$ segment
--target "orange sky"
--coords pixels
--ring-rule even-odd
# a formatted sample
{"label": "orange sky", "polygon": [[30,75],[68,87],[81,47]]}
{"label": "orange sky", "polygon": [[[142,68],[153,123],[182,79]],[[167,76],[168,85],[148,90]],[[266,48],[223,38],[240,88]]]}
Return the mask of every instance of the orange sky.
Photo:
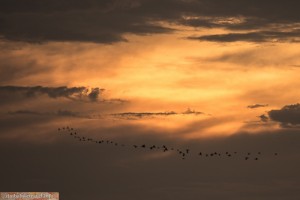
{"label": "orange sky", "polygon": [[[128,42],[123,42],[112,45],[108,45],[88,43],[62,43],[30,44],[14,43],[17,47],[5,52],[2,58],[11,58],[18,57],[18,59],[8,61],[18,65],[29,63],[37,67],[37,72],[5,83],[8,85],[22,85],[33,86],[38,85],[59,86],[66,85],[70,87],[77,86],[97,87],[106,89],[101,98],[110,99],[123,99],[127,102],[117,106],[91,104],[85,104],[73,107],[73,111],[106,115],[125,112],[165,112],[172,111],[180,113],[189,109],[205,113],[200,115],[158,116],[133,120],[115,120],[111,126],[115,126],[115,123],[143,125],[154,129],[158,128],[170,132],[181,129],[194,123],[199,123],[217,119],[217,123],[191,130],[184,138],[221,135],[230,135],[245,129],[252,133],[265,128],[264,124],[249,128],[248,123],[258,122],[261,115],[272,109],[278,109],[287,104],[297,102],[300,93],[297,87],[299,68],[298,44],[270,43],[259,44],[246,42],[237,42],[225,44],[210,42],[201,42],[183,39],[189,35],[193,35],[196,31],[185,27],[179,27],[183,30],[170,34],[163,34],[144,36],[127,35]],[[268,106],[255,109],[250,109],[246,107],[253,104],[268,104]],[[27,109],[34,109],[37,104],[27,105]],[[106,116],[98,121],[112,120]],[[62,109],[59,105],[53,105],[53,109]],[[215,33],[223,32],[216,29]],[[212,34],[212,30],[207,30]]]}

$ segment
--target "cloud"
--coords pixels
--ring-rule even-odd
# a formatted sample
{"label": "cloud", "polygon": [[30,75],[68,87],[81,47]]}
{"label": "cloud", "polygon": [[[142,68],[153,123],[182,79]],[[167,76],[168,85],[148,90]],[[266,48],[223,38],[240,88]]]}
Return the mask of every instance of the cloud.
{"label": "cloud", "polygon": [[164,116],[173,115],[177,115],[177,113],[172,111],[168,112],[132,112],[116,113],[112,114],[113,116],[128,117],[136,117],[140,118],[148,116]]}
{"label": "cloud", "polygon": [[116,1],[97,1],[89,0],[84,3],[77,0],[73,1],[68,0],[58,1],[44,1],[43,4],[36,0],[30,1],[22,1],[16,0],[11,2],[0,2],[0,26],[1,24],[0,33],[5,39],[11,40],[33,42],[64,41],[79,41],[84,42],[107,43],[107,44],[116,42],[127,41],[123,35],[128,33],[141,34],[167,33],[172,31],[172,29],[156,25],[149,20],[147,15],[143,17],[143,14],[136,11],[139,6],[139,2],[127,0],[126,2]]}
{"label": "cloud", "polygon": [[27,110],[16,110],[18,111],[9,112],[9,114],[14,115],[50,115],[63,116],[78,117],[81,115],[77,112],[75,112],[68,110],[59,110],[56,112],[42,112]]}
{"label": "cloud", "polygon": [[89,89],[85,87],[69,87],[65,86],[57,87],[31,86],[33,87],[27,86],[0,86],[0,96],[2,100],[0,100],[0,102],[5,102],[11,100],[17,100],[17,98],[21,98],[25,99],[28,98],[32,98],[44,95],[48,96],[50,98],[55,98],[53,99],[65,97],[66,98],[73,100],[84,100],[86,97],[92,101],[96,101],[99,97],[100,93],[103,89],[96,88],[92,88],[92,89],[89,93]]}
{"label": "cloud", "polygon": [[[38,0],[12,0],[10,1],[0,1],[0,34],[4,39],[32,42],[65,41],[80,41],[85,42],[108,43],[127,41],[125,34],[133,34],[142,35],[173,32],[174,30],[156,22],[170,23],[194,27],[215,28],[223,28],[231,30],[246,30],[250,31],[264,29],[273,30],[269,32],[250,32],[243,35],[236,33],[232,35],[214,36],[203,36],[201,39],[213,41],[229,41],[242,40],[260,42],[268,41],[271,39],[278,39],[286,41],[293,37],[299,37],[299,32],[292,31],[297,27],[300,20],[300,15],[297,9],[300,6],[299,1],[293,0],[287,2],[263,0],[247,0],[243,1],[235,0],[228,2],[217,0],[129,0],[124,1],[116,0],[111,1],[105,0],[98,1],[90,0],[82,2],[78,0],[47,0],[42,3]],[[286,33],[278,32],[284,28]]]}
{"label": "cloud", "polygon": [[101,91],[99,88],[93,88],[92,91],[88,94],[88,98],[89,97],[91,101],[97,101]]}
{"label": "cloud", "polygon": [[[202,62],[213,62],[217,64],[222,64],[219,66],[228,66],[223,64],[229,63],[231,67],[232,64],[240,66],[238,69],[253,68],[257,67],[260,69],[267,68],[271,66],[282,68],[296,68],[297,65],[293,65],[288,63],[298,63],[298,59],[299,57],[298,52],[290,51],[286,51],[286,44],[276,45],[269,44],[269,45],[260,46],[259,48],[257,47],[243,48],[245,49],[240,48],[233,50],[228,50],[215,55],[201,56],[188,57],[187,59],[197,63]],[[276,55],[276,59],[274,59],[274,55]],[[293,44],[296,46],[299,44]]]}
{"label": "cloud", "polygon": [[161,116],[166,116],[183,115],[197,115],[204,114],[204,113],[193,110],[192,111],[189,107],[187,110],[183,112],[179,112],[179,113],[174,111],[162,112],[133,112],[115,113],[111,114],[112,116],[117,117],[128,119],[132,119],[148,117]]}
{"label": "cloud", "polygon": [[263,115],[258,116],[262,122],[267,122],[269,120],[268,115],[267,117],[264,113]]}
{"label": "cloud", "polygon": [[205,41],[222,42],[234,42],[238,41],[255,42],[279,42],[284,41],[299,42],[300,40],[300,31],[299,29],[288,32],[268,31],[246,32],[248,33],[232,33],[224,34],[208,35],[192,37],[188,37],[188,39],[195,40]]}
{"label": "cloud", "polygon": [[272,110],[268,112],[268,114],[271,120],[281,123],[281,125],[286,126],[292,125],[292,126],[296,125],[300,125],[300,105],[298,102],[297,104],[287,105],[282,108],[279,110]]}
{"label": "cloud", "polygon": [[254,104],[252,105],[248,105],[247,108],[253,109],[262,107],[266,107],[269,105],[267,104]]}

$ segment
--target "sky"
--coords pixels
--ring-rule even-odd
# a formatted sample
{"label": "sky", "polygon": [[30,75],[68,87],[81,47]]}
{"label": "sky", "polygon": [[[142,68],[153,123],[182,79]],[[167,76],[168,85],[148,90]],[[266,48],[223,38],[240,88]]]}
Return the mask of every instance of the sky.
{"label": "sky", "polygon": [[[299,81],[300,63],[300,24],[299,1],[265,0],[127,0],[0,0],[0,185],[1,191],[59,192],[61,199],[96,199],[129,200],[133,199],[192,200],[196,199],[265,200],[299,199],[300,193],[300,99]],[[113,144],[80,141],[63,128],[67,126],[74,129],[78,135],[98,141],[113,141]],[[161,149],[150,150],[151,145],[155,145]],[[184,158],[178,153],[177,149],[185,153]],[[162,151],[164,145],[168,147],[167,151]],[[210,156],[215,152],[222,154]]]}

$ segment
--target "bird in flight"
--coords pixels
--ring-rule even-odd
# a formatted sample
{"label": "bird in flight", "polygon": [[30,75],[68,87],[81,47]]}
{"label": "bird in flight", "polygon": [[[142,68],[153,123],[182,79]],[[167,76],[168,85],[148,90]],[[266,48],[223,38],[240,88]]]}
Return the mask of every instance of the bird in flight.
{"label": "bird in flight", "polygon": [[[62,133],[68,133],[68,135],[73,136],[73,138],[77,139],[81,142],[90,142],[99,144],[104,143],[110,144],[114,146],[119,146],[126,147],[127,145],[119,143],[115,141],[109,140],[97,140],[89,137],[83,136],[82,136],[72,127],[67,126],[65,127],[60,127],[56,130]],[[149,146],[145,144],[140,145],[142,146],[135,145],[131,145],[136,149],[139,147],[149,150],[152,150],[157,149],[155,150],[162,149],[164,153],[170,150],[175,150],[175,148],[168,148],[165,144],[160,147],[156,145]],[[192,152],[190,148],[186,148],[182,150],[178,148],[176,150],[183,160],[187,158],[187,155],[192,155],[191,152]],[[199,152],[198,155],[200,156],[204,155],[207,157],[211,156],[212,157],[216,156],[221,157],[221,153],[216,151],[213,151],[213,153],[207,153]],[[237,152],[238,151],[234,151],[232,155],[229,151],[226,151],[225,154],[227,157],[231,157],[236,156]],[[245,161],[250,159],[251,152],[247,152],[246,155],[248,156],[244,157]],[[254,156],[253,160],[258,160],[259,158]],[[278,155],[277,151],[273,154],[278,157]],[[259,151],[257,154],[260,155],[263,153]],[[146,149],[148,146],[149,148]]]}

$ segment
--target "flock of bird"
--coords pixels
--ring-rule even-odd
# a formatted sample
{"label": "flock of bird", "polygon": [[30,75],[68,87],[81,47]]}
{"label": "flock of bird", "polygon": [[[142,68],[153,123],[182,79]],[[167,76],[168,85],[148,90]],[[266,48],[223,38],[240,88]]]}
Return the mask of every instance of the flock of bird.
{"label": "flock of bird", "polygon": [[[155,150],[159,150],[163,152],[174,151],[176,151],[180,157],[184,160],[187,156],[191,154],[191,152],[190,148],[182,149],[170,147],[168,147],[165,145],[160,146],[158,145],[149,145],[149,146],[145,144],[139,145],[136,144],[132,145],[127,145],[119,143],[114,141],[108,140],[96,140],[92,138],[88,137],[80,136],[77,131],[73,128],[68,126],[64,127],[62,127],[57,129],[59,132],[68,134],[69,135],[81,142],[90,142],[98,144],[107,144],[115,146],[126,147],[128,147],[136,149],[140,148],[143,149],[149,149],[150,151]],[[233,157],[233,156],[238,154],[239,153],[235,151],[233,152],[224,152],[226,153],[214,152],[210,153],[198,152],[198,156],[207,157]],[[262,156],[262,152],[250,153],[252,152],[247,152],[243,157],[245,161],[251,159],[254,160],[258,161],[261,154]],[[274,153],[274,157],[278,155],[278,153]]]}

